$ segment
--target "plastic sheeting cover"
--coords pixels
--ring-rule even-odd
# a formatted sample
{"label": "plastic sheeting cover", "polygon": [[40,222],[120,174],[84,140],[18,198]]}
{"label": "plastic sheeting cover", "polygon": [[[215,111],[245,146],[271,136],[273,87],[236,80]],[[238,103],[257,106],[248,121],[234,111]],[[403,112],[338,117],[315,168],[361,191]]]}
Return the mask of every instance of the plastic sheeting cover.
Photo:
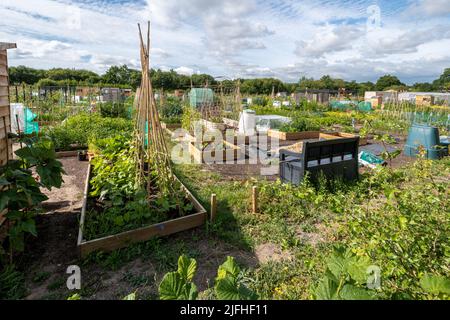
{"label": "plastic sheeting cover", "polygon": [[21,103],[10,103],[11,125],[11,131],[16,134],[20,131],[22,133],[28,134],[39,133],[39,125],[35,120],[37,116],[27,107],[26,107]]}

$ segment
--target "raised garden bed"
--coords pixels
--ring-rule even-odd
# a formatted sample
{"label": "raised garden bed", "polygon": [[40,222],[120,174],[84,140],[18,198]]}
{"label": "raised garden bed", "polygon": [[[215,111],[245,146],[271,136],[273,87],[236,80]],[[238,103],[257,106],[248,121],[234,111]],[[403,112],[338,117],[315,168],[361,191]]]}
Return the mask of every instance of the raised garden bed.
{"label": "raised garden bed", "polygon": [[[333,140],[338,139],[342,139],[355,138],[359,136],[347,133],[338,132],[334,133],[335,132],[331,133],[319,133],[314,137],[310,139],[313,139],[319,141]],[[303,149],[304,142],[299,142],[289,146],[285,146],[281,149],[297,153],[302,153],[303,151],[302,147]]]}
{"label": "raised garden bed", "polygon": [[[328,135],[335,136],[341,138],[353,138],[358,135],[356,135],[349,133],[338,132],[334,132],[332,133],[328,133],[323,135]],[[362,138],[360,136],[359,142],[359,146],[363,146],[368,144],[369,142],[368,143],[369,138],[368,137]]]}
{"label": "raised garden bed", "polygon": [[84,257],[93,252],[98,251],[111,251],[122,248],[134,243],[147,241],[154,237],[165,236],[197,227],[203,225],[207,219],[207,211],[184,185],[180,182],[183,190],[195,209],[195,213],[181,217],[132,230],[92,240],[86,240],[83,235],[83,228],[86,218],[90,186],[91,170],[91,163],[88,169],[84,192],[77,245],[79,256]]}
{"label": "raised garden bed", "polygon": [[277,138],[284,141],[291,140],[304,140],[317,138],[320,133],[319,131],[315,131],[293,132],[281,132],[283,131],[269,129],[268,132],[268,136],[273,138]]}
{"label": "raised garden bed", "polygon": [[58,125],[63,121],[38,121],[38,125],[41,127],[46,126],[53,126]]}
{"label": "raised garden bed", "polygon": [[161,127],[164,129],[173,130],[178,129],[182,127],[181,123],[176,123],[168,124],[164,122],[161,122]]}
{"label": "raised garden bed", "polygon": [[230,119],[228,118],[223,118],[223,123],[227,126],[232,128],[236,128],[236,130],[239,126],[239,121]]}
{"label": "raised garden bed", "polygon": [[202,119],[202,123],[206,128],[208,130],[214,130],[225,131],[226,129],[226,124],[224,123],[217,123]]}
{"label": "raised garden bed", "polygon": [[209,154],[211,158],[220,163],[227,161],[234,161],[242,159],[244,156],[242,152],[240,147],[229,143],[223,140],[223,146],[221,151],[216,156],[216,150],[214,144],[209,143],[205,146],[196,144],[194,141],[189,144],[189,152],[194,159],[197,163],[201,163],[205,162],[205,153]]}

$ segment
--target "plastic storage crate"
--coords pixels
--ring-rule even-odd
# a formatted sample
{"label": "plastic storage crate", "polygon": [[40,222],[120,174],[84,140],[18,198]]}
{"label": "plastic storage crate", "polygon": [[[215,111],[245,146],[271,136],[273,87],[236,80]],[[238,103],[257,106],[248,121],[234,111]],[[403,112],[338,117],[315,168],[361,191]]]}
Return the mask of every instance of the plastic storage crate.
{"label": "plastic storage crate", "polygon": [[340,138],[329,140],[310,142],[306,141],[302,143],[301,153],[288,150],[280,149],[280,179],[284,182],[299,185],[308,171],[312,181],[316,181],[321,174],[330,179],[336,178],[340,177],[347,181],[358,179],[359,175],[358,153],[359,141],[359,137],[355,136],[354,138]]}

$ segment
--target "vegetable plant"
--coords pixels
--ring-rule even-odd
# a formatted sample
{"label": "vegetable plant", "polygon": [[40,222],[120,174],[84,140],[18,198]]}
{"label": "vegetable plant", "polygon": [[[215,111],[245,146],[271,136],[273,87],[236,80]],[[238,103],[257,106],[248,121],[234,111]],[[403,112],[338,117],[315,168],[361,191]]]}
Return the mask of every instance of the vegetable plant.
{"label": "vegetable plant", "polygon": [[[176,272],[167,273],[162,280],[159,287],[160,300],[196,300],[199,293],[196,285],[192,282],[198,265],[194,259],[190,259],[183,254],[178,261],[178,268]],[[243,283],[241,276],[241,270],[235,261],[233,257],[227,257],[225,262],[219,266],[217,276],[215,280],[214,291],[215,298],[222,300],[255,300],[259,297]]]}
{"label": "vegetable plant", "polygon": [[363,256],[357,256],[350,251],[342,247],[340,248],[335,248],[335,252],[329,258],[327,262],[327,269],[325,275],[313,291],[313,298],[320,300],[372,300],[377,298],[377,291],[367,289],[367,283],[370,278],[368,272],[370,266],[370,262],[368,258]]}
{"label": "vegetable plant", "polygon": [[306,118],[297,117],[292,120],[292,122],[285,124],[278,129],[282,132],[291,133],[297,132],[312,131],[319,131],[320,129],[320,125],[316,124],[313,120],[305,119]]}
{"label": "vegetable plant", "polygon": [[[54,187],[59,188],[63,182],[62,177],[64,171],[60,162],[56,160],[56,154],[52,142],[46,139],[32,138],[28,138],[23,140],[26,146],[14,152],[20,159],[9,161],[4,167],[0,168],[0,187],[7,190],[0,192],[0,212],[7,208],[6,221],[9,226],[8,230],[8,234],[10,249],[10,259],[12,259],[12,250],[24,251],[24,236],[28,233],[37,236],[36,226],[34,218],[39,211],[37,206],[42,202],[48,199],[41,191],[39,187],[44,187],[50,190]],[[35,169],[37,176],[35,177],[31,169]]]}

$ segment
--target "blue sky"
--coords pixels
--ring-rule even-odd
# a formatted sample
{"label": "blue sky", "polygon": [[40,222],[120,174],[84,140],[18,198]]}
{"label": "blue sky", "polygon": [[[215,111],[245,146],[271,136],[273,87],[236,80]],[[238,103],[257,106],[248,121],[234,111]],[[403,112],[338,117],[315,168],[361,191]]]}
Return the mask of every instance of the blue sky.
{"label": "blue sky", "polygon": [[347,80],[373,81],[385,73],[395,74],[406,83],[429,81],[438,77],[444,69],[450,67],[450,0],[402,0],[398,1],[372,0],[188,0],[2,0],[0,4],[0,41],[16,42],[19,49],[10,51],[10,65],[25,65],[38,68],[64,67],[83,68],[102,73],[111,65],[124,64],[134,68],[140,68],[137,23],[152,20],[152,67],[168,70],[173,69],[182,74],[204,73],[231,78],[242,77],[276,77],[293,83],[304,76],[318,78],[326,74]]}

